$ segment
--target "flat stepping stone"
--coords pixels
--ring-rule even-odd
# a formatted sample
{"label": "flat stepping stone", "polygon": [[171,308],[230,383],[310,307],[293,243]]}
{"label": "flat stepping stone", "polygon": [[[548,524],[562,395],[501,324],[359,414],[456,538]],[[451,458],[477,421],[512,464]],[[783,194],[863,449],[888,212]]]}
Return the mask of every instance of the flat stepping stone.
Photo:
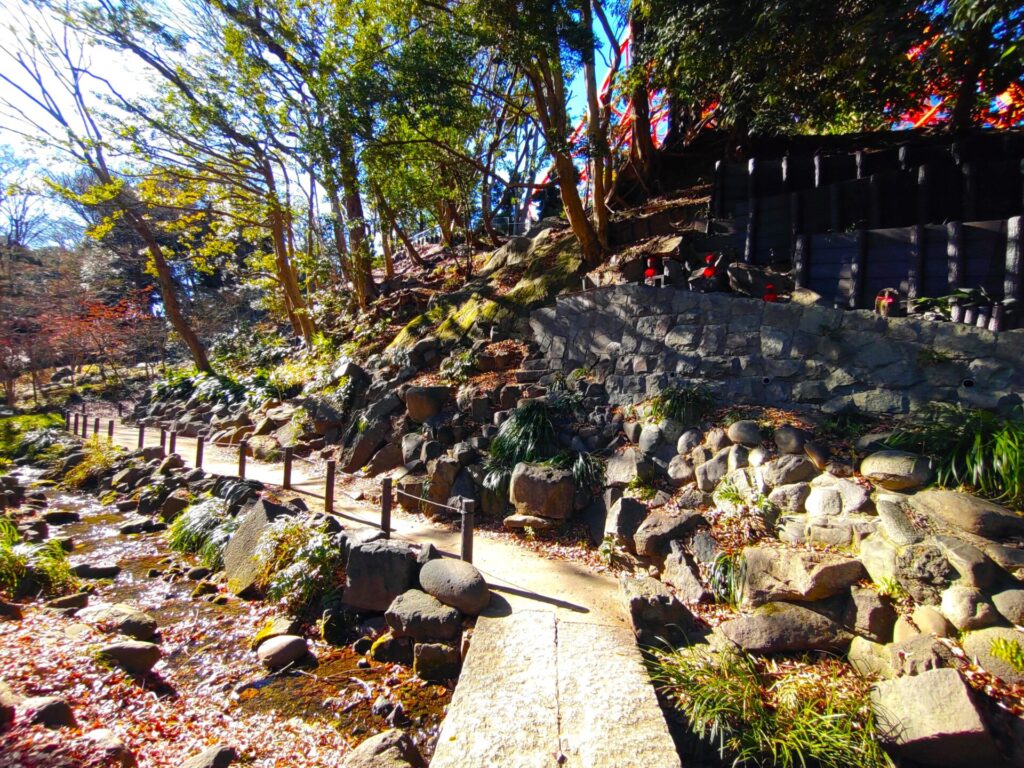
{"label": "flat stepping stone", "polygon": [[559,621],[552,612],[524,611],[502,618],[480,617],[459,680],[440,733],[431,768],[486,768],[499,764],[505,768],[555,768],[560,765],[576,768],[680,768],[680,761],[632,634],[625,628]]}

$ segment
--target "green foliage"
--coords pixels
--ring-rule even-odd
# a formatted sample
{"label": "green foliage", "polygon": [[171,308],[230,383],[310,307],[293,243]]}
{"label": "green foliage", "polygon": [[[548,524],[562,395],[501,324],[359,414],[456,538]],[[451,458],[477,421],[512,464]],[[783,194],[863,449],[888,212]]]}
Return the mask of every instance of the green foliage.
{"label": "green foliage", "polygon": [[876,422],[872,417],[854,412],[842,412],[824,420],[821,427],[823,433],[832,438],[849,442],[854,442],[873,428]]}
{"label": "green foliage", "polygon": [[648,668],[656,685],[676,708],[684,714],[689,730],[703,743],[716,749],[721,759],[735,766],[750,766],[844,768],[851,766],[886,768],[893,765],[881,746],[879,718],[871,705],[866,685],[856,679],[843,679],[844,669],[838,662],[827,661],[816,666],[805,665],[788,673],[739,651],[712,652],[708,646],[696,646],[678,651],[655,651]]}
{"label": "green foliage", "polygon": [[557,439],[547,405],[538,400],[526,400],[521,402],[499,429],[490,445],[489,453],[485,461],[486,470],[485,487],[497,491],[505,487],[516,464],[523,462],[535,462],[550,458]]}
{"label": "green foliage", "polygon": [[653,499],[658,490],[648,481],[646,481],[637,474],[626,486],[626,490],[631,497],[646,501]]}
{"label": "green foliage", "polygon": [[475,371],[475,367],[471,350],[454,351],[442,361],[439,367],[439,376],[444,380],[454,384],[460,384],[466,382]]}
{"label": "green foliage", "polygon": [[26,580],[46,595],[57,595],[71,590],[79,584],[71,571],[66,554],[59,541],[52,540],[37,545],[22,542],[14,523],[6,517],[0,517],[0,593],[11,596],[25,586]]}
{"label": "green foliage", "polygon": [[889,598],[896,601],[900,601],[909,597],[909,595],[901,583],[893,577],[881,577],[876,584],[876,591],[880,596]]}
{"label": "green foliage", "polygon": [[284,602],[289,609],[295,611],[316,607],[343,583],[344,560],[339,544],[328,534],[324,526],[315,526],[311,521],[290,517],[283,517],[276,520],[261,536],[254,555],[260,570],[259,583],[270,599]]}
{"label": "green foliage", "polygon": [[38,438],[40,432],[47,430],[58,430],[64,427],[64,419],[57,413],[41,413],[0,418],[0,457],[10,459],[19,458],[26,455],[35,458],[35,454],[42,450],[32,438]]}
{"label": "green foliage", "polygon": [[1017,506],[1024,504],[1024,418],[1019,411],[1007,418],[983,409],[970,409],[943,403],[933,403],[912,422],[902,425],[887,442],[890,446],[922,453],[933,460],[938,484],[947,487],[967,486],[979,494]]}
{"label": "green foliage", "polygon": [[723,481],[716,489],[714,493],[715,498],[720,502],[725,502],[737,506],[742,506],[746,504],[746,499],[735,484],[731,481]]}
{"label": "green foliage", "polygon": [[669,419],[685,424],[695,424],[712,412],[715,406],[714,400],[710,392],[704,386],[697,385],[693,386],[671,386],[666,388],[650,400],[648,407],[648,413],[653,421],[659,422]]}
{"label": "green foliage", "polygon": [[708,569],[708,581],[710,589],[718,602],[736,607],[741,603],[746,570],[746,560],[741,553],[732,553],[720,552]]}
{"label": "green foliage", "polygon": [[593,454],[585,452],[573,452],[567,451],[560,453],[550,460],[550,464],[561,469],[568,469],[572,471],[574,484],[578,490],[586,492],[595,492],[603,487],[606,474],[606,464],[604,460]]}
{"label": "green foliage", "polygon": [[605,566],[611,566],[614,562],[616,558],[620,553],[620,549],[616,543],[614,537],[610,534],[606,534],[603,538],[601,543],[598,548],[598,555]]}
{"label": "green foliage", "polygon": [[238,523],[236,519],[227,515],[227,504],[223,499],[210,498],[190,505],[170,524],[166,536],[169,547],[174,551],[198,555],[202,563],[213,570],[218,570],[223,567],[223,551],[231,534],[237,529]]}
{"label": "green foliage", "polygon": [[69,489],[79,489],[84,488],[95,482],[114,467],[115,463],[125,454],[124,449],[107,441],[106,437],[94,435],[86,440],[82,447],[85,453],[84,460],[69,470],[61,480],[62,487]]}
{"label": "green foliage", "polygon": [[1018,641],[1009,639],[1002,637],[992,638],[990,650],[993,656],[1010,664],[1013,668],[1019,672],[1024,672],[1024,648]]}

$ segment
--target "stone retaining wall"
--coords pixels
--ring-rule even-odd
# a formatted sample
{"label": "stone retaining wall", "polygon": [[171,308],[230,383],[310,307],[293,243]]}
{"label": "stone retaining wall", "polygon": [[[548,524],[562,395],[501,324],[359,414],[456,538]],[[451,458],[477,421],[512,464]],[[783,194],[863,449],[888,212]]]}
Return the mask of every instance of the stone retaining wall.
{"label": "stone retaining wall", "polygon": [[844,311],[815,306],[770,303],[729,294],[701,294],[678,289],[628,283],[559,297],[555,306],[534,311],[529,322],[549,369],[567,373],[583,365],[605,380],[613,404],[637,403],[671,384],[706,383],[723,401],[788,407],[813,406],[829,414],[852,408],[871,413],[906,414],[929,401],[957,402],[984,407],[1005,407],[1019,402],[1024,380],[1024,330],[995,333],[969,326],[910,318],[885,319],[867,311]]}

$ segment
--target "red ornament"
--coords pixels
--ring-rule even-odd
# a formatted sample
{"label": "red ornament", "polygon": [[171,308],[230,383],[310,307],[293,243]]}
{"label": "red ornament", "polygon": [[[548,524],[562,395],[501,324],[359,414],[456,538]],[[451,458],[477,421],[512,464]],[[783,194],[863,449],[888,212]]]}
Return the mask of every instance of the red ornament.
{"label": "red ornament", "polygon": [[714,263],[715,258],[713,254],[712,253],[708,253],[705,258],[705,263],[710,265]]}
{"label": "red ornament", "polygon": [[716,269],[710,266],[703,269],[703,277],[709,279],[715,277],[716,273]]}
{"label": "red ornament", "polygon": [[650,267],[644,271],[645,278],[652,278],[654,277],[656,273],[655,269],[654,269]]}

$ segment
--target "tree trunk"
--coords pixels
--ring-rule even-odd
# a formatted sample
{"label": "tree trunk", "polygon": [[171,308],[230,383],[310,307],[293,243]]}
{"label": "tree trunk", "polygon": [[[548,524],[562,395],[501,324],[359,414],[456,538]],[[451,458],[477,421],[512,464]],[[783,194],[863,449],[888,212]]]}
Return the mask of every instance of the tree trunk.
{"label": "tree trunk", "polygon": [[275,267],[293,323],[298,325],[299,334],[307,345],[311,345],[316,328],[307,310],[289,254],[288,233],[291,227],[288,218],[290,214],[282,207],[278,199],[276,182],[270,162],[265,159],[262,171],[267,188],[268,220],[275,252]]}
{"label": "tree trunk", "polygon": [[382,221],[381,232],[381,241],[385,265],[385,279],[389,281],[394,279],[395,275],[393,254],[389,229],[391,228]]}
{"label": "tree trunk", "polygon": [[[593,217],[597,238],[603,249],[608,247],[608,224],[609,214],[606,202],[604,158],[608,151],[607,138],[602,130],[601,112],[598,97],[596,75],[594,43],[589,43],[584,53],[584,68],[588,109],[588,126],[590,177],[593,188],[592,205]],[[583,3],[583,23],[586,30],[593,29],[593,16],[589,0]]]}
{"label": "tree trunk", "polygon": [[365,220],[360,191],[358,169],[352,137],[346,134],[339,140],[339,168],[344,195],[345,213],[348,226],[351,277],[355,290],[358,304],[361,309],[366,309],[370,301],[376,297],[377,293],[372,274],[372,261],[366,237]]}
{"label": "tree trunk", "polygon": [[588,219],[576,186],[576,170],[570,156],[565,153],[555,153],[554,157],[558,178],[559,188],[565,212],[571,227],[580,244],[585,263],[588,268],[595,268],[603,262],[604,250],[593,227]]}
{"label": "tree trunk", "polygon": [[383,194],[378,194],[378,201],[382,214],[403,244],[410,260],[416,265],[424,268],[426,264],[420,256],[414,244],[403,227],[401,227],[396,218],[393,210],[387,201]]}

